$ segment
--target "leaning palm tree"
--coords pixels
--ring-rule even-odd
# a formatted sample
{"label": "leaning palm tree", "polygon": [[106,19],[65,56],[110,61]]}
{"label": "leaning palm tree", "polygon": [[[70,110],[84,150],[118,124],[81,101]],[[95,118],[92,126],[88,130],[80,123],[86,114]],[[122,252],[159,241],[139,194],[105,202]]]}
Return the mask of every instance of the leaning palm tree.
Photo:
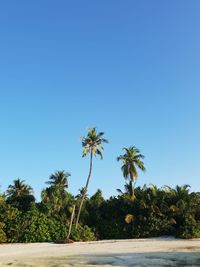
{"label": "leaning palm tree", "polygon": [[13,185],[9,185],[7,190],[6,193],[7,197],[14,199],[14,198],[26,195],[32,195],[33,191],[31,187],[29,185],[25,184],[25,181],[20,179],[16,179],[15,181],[14,179]]}
{"label": "leaning palm tree", "polygon": [[129,187],[130,185],[132,189],[131,191],[132,193],[131,198],[134,199],[135,197],[134,192],[134,188],[138,175],[138,173],[136,167],[137,167],[143,171],[145,171],[145,169],[144,164],[142,160],[145,157],[139,152],[141,151],[134,146],[132,146],[128,148],[123,148],[124,151],[125,149],[125,153],[124,154],[117,157],[117,161],[122,161],[122,167],[121,167],[123,174],[124,178],[129,181]]}
{"label": "leaning palm tree", "polygon": [[78,212],[76,222],[76,229],[78,226],[79,220],[81,211],[85,197],[86,196],[88,187],[92,172],[93,156],[100,156],[101,159],[103,159],[102,151],[104,150],[103,143],[108,143],[108,140],[104,138],[103,139],[104,133],[102,132],[97,132],[95,126],[94,128],[90,128],[89,127],[87,136],[82,138],[82,144],[83,152],[82,156],[85,157],[89,154],[90,154],[90,165],[89,172],[84,189],[81,200]]}

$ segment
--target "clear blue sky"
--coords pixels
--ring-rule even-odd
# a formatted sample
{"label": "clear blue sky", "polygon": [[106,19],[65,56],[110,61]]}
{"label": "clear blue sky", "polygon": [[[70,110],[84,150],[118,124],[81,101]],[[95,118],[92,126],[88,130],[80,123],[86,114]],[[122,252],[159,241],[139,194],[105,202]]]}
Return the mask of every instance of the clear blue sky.
{"label": "clear blue sky", "polygon": [[116,162],[116,158],[121,152],[122,147],[134,145],[145,155],[146,173],[139,175],[138,185],[154,183],[159,186],[163,185],[190,184],[193,191],[200,191],[200,33],[200,0],[186,1],[182,0],[166,1],[155,0],[129,1],[116,0],[104,1],[78,1],[52,0],[17,1],[11,0],[0,2],[0,133],[0,192],[4,191],[11,182],[18,177],[26,180],[33,188],[38,199],[41,191],[52,172],[63,169],[72,173],[69,183],[71,192],[76,194],[79,188],[83,186],[88,173],[89,159],[82,159],[82,153],[80,137],[85,135],[88,127],[96,126],[103,131],[111,143],[105,147],[104,160],[95,160],[93,175],[89,189],[89,194],[93,193],[100,187],[106,197],[116,194],[116,188],[123,188],[124,182],[120,168],[120,163]]}

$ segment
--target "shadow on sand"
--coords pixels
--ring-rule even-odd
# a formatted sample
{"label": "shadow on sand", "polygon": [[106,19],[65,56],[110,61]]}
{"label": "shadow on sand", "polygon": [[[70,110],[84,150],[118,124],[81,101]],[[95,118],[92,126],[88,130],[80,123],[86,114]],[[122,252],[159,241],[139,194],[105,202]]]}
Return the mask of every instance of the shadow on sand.
{"label": "shadow on sand", "polygon": [[1,263],[0,266],[12,266],[29,267],[33,266],[66,267],[70,266],[72,267],[85,266],[90,267],[99,266],[107,266],[136,267],[154,267],[159,266],[166,267],[164,266],[173,267],[185,267],[200,266],[200,252],[172,252],[152,253],[148,252],[146,253],[134,253],[112,254],[112,253],[104,255],[102,254],[95,255],[91,253],[92,254],[83,255],[79,256],[56,258],[57,257],[27,259],[22,261],[15,260],[13,261]]}
{"label": "shadow on sand", "polygon": [[[140,267],[155,266],[171,266],[175,267],[184,266],[200,266],[200,252],[166,252],[158,253],[160,252],[152,253],[148,252],[146,253],[131,253],[115,254],[99,255],[95,255],[89,254],[79,258],[85,261],[86,265],[93,266],[116,266],[131,267],[136,266]],[[76,260],[77,262],[77,257]]]}

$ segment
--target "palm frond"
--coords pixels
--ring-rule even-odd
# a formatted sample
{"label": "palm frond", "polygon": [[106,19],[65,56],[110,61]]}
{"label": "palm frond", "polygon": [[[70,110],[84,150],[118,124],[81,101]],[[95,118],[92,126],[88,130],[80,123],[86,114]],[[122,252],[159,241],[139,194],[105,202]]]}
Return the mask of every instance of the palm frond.
{"label": "palm frond", "polygon": [[125,221],[128,225],[129,224],[134,221],[134,216],[131,214],[127,214],[125,217]]}
{"label": "palm frond", "polygon": [[82,138],[82,144],[83,152],[82,156],[84,157],[88,155],[87,154],[91,153],[95,156],[99,155],[101,159],[103,158],[102,151],[104,150],[103,143],[108,143],[108,140],[104,138],[103,139],[104,132],[99,132],[99,134],[96,130],[96,127],[92,127],[94,128],[89,128],[88,131],[87,136]]}

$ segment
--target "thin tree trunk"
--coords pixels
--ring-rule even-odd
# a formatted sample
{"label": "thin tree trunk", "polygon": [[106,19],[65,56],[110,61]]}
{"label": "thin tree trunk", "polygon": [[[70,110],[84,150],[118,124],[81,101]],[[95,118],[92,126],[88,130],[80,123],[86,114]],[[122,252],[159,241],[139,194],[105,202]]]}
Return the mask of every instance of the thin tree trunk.
{"label": "thin tree trunk", "polygon": [[136,180],[130,182],[132,182],[132,200],[136,199],[135,198],[135,188]]}
{"label": "thin tree trunk", "polygon": [[132,180],[129,181],[130,191],[131,189],[130,194],[131,199],[133,196],[133,184]]}
{"label": "thin tree trunk", "polygon": [[91,150],[90,157],[90,168],[88,177],[86,183],[84,190],[83,195],[81,199],[81,202],[79,208],[77,217],[76,222],[75,228],[77,229],[79,221],[80,215],[82,209],[83,203],[87,192],[88,184],[89,186],[89,181],[91,176],[92,170],[92,161],[93,155]]}
{"label": "thin tree trunk", "polygon": [[130,174],[130,183],[132,194],[131,195],[131,199],[134,200],[135,198],[135,191],[134,193],[135,189],[136,179],[135,178],[132,174],[131,172]]}
{"label": "thin tree trunk", "polygon": [[70,224],[68,234],[66,238],[68,240],[70,236],[73,222],[75,210],[75,205],[73,205],[73,208],[71,216]]}

